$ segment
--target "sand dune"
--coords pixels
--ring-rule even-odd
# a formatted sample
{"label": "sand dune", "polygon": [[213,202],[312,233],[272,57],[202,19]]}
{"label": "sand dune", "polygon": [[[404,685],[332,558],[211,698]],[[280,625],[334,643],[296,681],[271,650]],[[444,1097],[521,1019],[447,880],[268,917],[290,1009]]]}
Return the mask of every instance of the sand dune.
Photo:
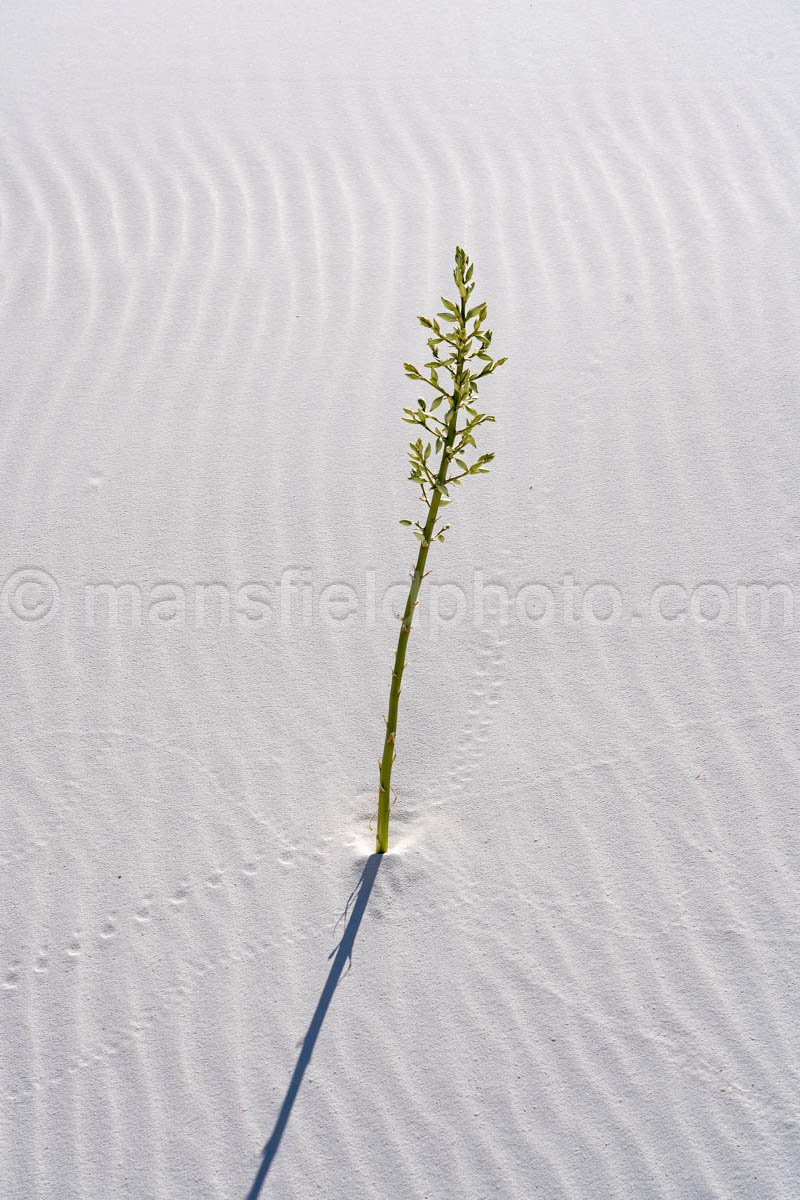
{"label": "sand dune", "polygon": [[[138,6],[125,13],[88,1],[47,17],[20,3],[4,15],[0,190],[1,612],[3,833],[1,1190],[11,1200],[360,1197],[787,1200],[798,1194],[798,656],[794,614],[782,605],[797,586],[798,130],[796,24],[789,4],[646,4],[505,6],[337,6]],[[400,409],[414,398],[400,365],[422,352],[415,314],[431,311],[448,283],[454,244],[468,247],[506,366],[486,390],[495,467],[460,494],[415,629],[400,724],[392,852],[375,865],[370,831],[397,606],[414,548],[397,519],[414,514]],[[346,621],[325,614],[324,588],[352,586],[358,610]],[[763,620],[757,596],[740,612],[736,587],[780,585]]]}

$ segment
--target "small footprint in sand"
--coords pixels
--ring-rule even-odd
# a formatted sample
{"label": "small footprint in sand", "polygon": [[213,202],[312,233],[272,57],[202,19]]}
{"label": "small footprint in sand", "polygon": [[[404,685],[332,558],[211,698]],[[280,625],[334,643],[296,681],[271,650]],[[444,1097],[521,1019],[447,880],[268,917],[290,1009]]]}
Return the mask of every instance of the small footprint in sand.
{"label": "small footprint in sand", "polygon": [[49,961],[47,951],[43,948],[38,953],[34,967],[35,972],[40,975],[47,973],[49,966]]}
{"label": "small footprint in sand", "polygon": [[117,932],[117,927],[115,922],[109,915],[106,919],[101,930],[100,936],[105,940],[109,940],[116,936]]}
{"label": "small footprint in sand", "polygon": [[139,902],[136,908],[135,915],[135,919],[140,923],[148,923],[151,919],[151,907],[152,897],[146,894]]}
{"label": "small footprint in sand", "polygon": [[7,991],[12,991],[17,989],[18,985],[19,972],[20,968],[20,963],[15,961],[10,966],[6,973],[3,984],[3,989]]}
{"label": "small footprint in sand", "polygon": [[206,887],[216,889],[223,883],[223,871],[218,867],[206,881]]}
{"label": "small footprint in sand", "polygon": [[76,931],[71,940],[66,952],[70,958],[75,959],[80,956],[82,947],[80,939],[81,935],[79,931]]}
{"label": "small footprint in sand", "polygon": [[243,865],[242,872],[246,877],[252,878],[256,873],[258,868],[258,864],[252,860],[251,862],[247,862]]}
{"label": "small footprint in sand", "polygon": [[176,907],[182,906],[187,900],[189,893],[189,888],[186,883],[182,883],[177,890],[174,896],[171,898],[170,903]]}

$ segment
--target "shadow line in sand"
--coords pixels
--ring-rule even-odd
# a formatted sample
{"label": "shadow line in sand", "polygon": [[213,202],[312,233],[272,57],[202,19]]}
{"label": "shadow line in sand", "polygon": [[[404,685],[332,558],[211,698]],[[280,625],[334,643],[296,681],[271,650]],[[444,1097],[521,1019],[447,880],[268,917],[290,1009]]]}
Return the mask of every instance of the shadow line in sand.
{"label": "shadow line in sand", "polygon": [[[383,855],[373,854],[368,858],[361,876],[349,898],[343,916],[347,921],[340,941],[329,957],[333,958],[329,973],[306,1033],[291,1079],[269,1139],[264,1147],[262,1162],[245,1200],[257,1200],[278,1150],[317,1040],[346,963],[351,960],[355,940]],[[347,915],[352,901],[352,911]]]}

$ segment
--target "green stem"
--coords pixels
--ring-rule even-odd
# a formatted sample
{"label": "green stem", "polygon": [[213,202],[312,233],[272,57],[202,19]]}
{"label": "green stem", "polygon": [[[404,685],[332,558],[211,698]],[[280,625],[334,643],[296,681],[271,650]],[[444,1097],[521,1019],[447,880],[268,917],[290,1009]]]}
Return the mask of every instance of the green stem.
{"label": "green stem", "polygon": [[452,412],[450,417],[434,488],[403,615],[391,679],[384,749],[380,764],[376,853],[387,852],[391,793],[391,777],[395,754],[397,720],[407,647],[431,541],[436,523],[442,494],[440,487],[445,487],[450,460],[449,453],[455,440],[459,409],[463,394],[462,376],[466,346],[466,300],[462,298],[460,309],[463,337],[457,354]]}

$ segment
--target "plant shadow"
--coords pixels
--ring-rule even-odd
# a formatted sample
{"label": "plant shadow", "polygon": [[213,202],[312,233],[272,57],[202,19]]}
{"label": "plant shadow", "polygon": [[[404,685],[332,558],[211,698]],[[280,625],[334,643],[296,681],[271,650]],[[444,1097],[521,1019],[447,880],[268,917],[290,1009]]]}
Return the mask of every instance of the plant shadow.
{"label": "plant shadow", "polygon": [[345,966],[352,958],[353,947],[383,855],[375,853],[368,858],[363,871],[346,904],[342,919],[346,922],[340,941],[328,957],[333,960],[325,983],[301,1046],[300,1052],[271,1134],[263,1150],[261,1164],[245,1200],[257,1200],[276,1156],[320,1032]]}

